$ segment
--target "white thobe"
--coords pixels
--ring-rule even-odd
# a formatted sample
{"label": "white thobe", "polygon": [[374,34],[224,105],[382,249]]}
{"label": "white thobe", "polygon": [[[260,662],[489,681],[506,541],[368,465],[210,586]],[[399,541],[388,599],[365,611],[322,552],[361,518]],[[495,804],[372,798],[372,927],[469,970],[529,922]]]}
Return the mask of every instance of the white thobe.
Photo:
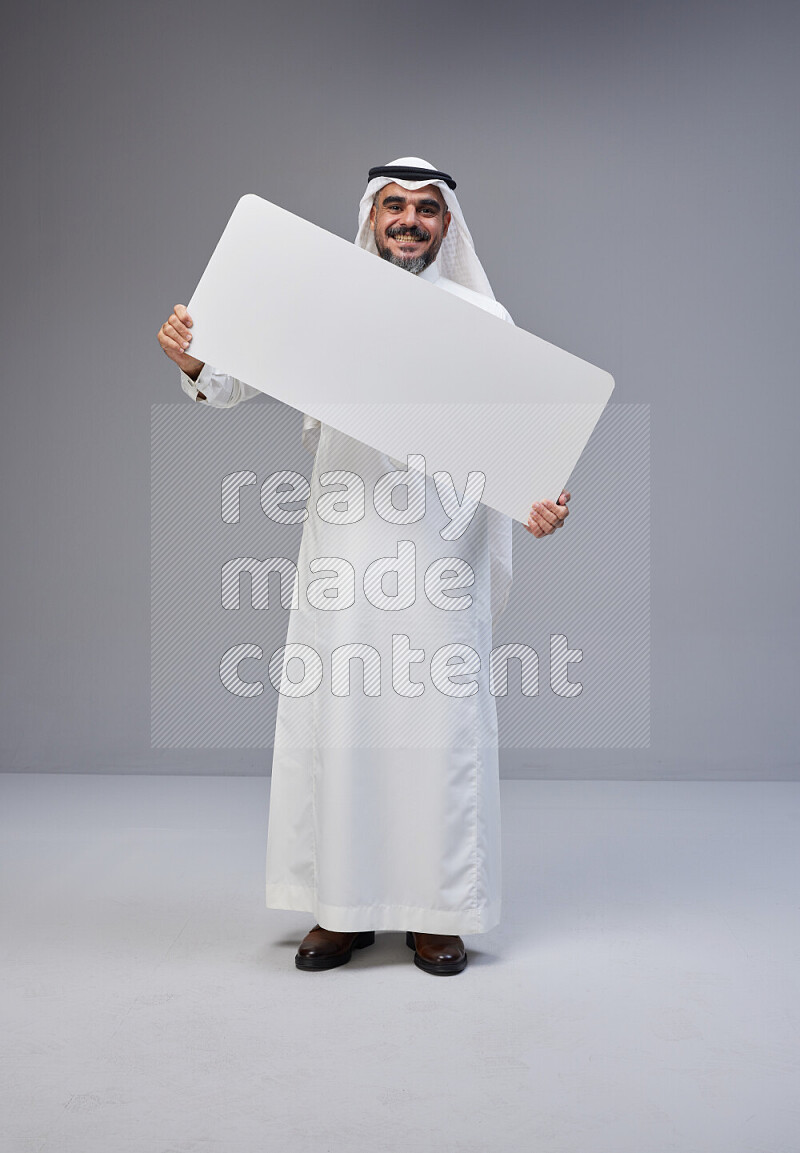
{"label": "white thobe", "polygon": [[[453,934],[486,932],[499,922],[501,903],[500,809],[496,707],[489,685],[492,620],[504,609],[511,585],[511,520],[479,503],[467,530],[455,540],[443,539],[439,532],[448,522],[432,478],[425,476],[425,514],[409,524],[392,524],[377,513],[372,497],[377,480],[401,467],[399,462],[305,415],[302,441],[315,455],[297,570],[297,605],[290,613],[286,653],[277,657],[277,683],[281,684],[274,745],[267,844],[267,907],[308,911],[327,929],[339,931],[396,930]],[[392,593],[401,591],[364,576],[372,561],[412,553],[408,542],[412,542],[416,585],[406,608],[389,608]],[[206,364],[195,383],[182,373],[183,390],[196,398],[198,387],[214,407],[231,407],[258,391]],[[343,470],[359,475],[366,486],[363,516],[353,523],[330,523],[330,495]],[[343,558],[353,567],[354,586],[329,609],[319,591],[334,558]],[[511,322],[502,305],[440,276],[435,263],[419,275]],[[321,660],[322,680],[309,695],[291,697],[291,683],[311,676],[314,659],[291,662],[292,645]],[[460,579],[449,586],[460,607],[449,608],[433,582],[428,598],[425,577],[430,572],[457,572]],[[359,659],[341,659],[343,646],[357,646]],[[323,493],[329,493],[325,519],[316,506]],[[458,569],[443,563],[457,557]]]}

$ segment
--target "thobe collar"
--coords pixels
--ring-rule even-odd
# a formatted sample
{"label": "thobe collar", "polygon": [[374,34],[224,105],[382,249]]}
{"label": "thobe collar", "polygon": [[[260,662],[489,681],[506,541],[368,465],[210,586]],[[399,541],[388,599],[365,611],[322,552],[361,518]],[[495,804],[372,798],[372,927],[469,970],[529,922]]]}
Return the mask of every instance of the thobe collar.
{"label": "thobe collar", "polygon": [[417,275],[419,279],[423,279],[435,283],[440,277],[440,272],[438,263],[438,259],[436,259],[425,269]]}

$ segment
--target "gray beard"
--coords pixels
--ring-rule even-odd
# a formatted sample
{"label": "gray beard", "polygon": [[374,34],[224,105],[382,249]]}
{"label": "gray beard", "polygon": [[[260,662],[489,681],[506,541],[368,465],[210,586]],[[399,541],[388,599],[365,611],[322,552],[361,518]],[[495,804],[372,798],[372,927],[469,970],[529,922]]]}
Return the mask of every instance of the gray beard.
{"label": "gray beard", "polygon": [[381,251],[379,249],[379,255],[390,263],[416,275],[425,270],[432,261],[436,254],[434,253],[432,258],[429,252],[416,257],[409,257],[395,256],[388,248]]}
{"label": "gray beard", "polygon": [[437,257],[443,241],[440,237],[438,244],[433,245],[424,253],[416,257],[407,257],[394,255],[388,246],[383,246],[375,235],[375,242],[378,253],[382,259],[415,275],[425,270]]}

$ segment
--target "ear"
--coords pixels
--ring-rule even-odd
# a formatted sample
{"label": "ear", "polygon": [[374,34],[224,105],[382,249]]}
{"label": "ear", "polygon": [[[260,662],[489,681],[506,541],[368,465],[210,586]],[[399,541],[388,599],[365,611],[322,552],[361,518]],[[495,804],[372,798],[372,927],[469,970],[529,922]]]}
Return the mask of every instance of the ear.
{"label": "ear", "polygon": [[373,204],[370,210],[370,216],[369,218],[371,231],[375,231],[376,212],[376,208],[374,204]]}
{"label": "ear", "polygon": [[443,239],[447,234],[451,220],[451,214],[448,210],[444,215],[443,222],[443,234],[442,232]]}

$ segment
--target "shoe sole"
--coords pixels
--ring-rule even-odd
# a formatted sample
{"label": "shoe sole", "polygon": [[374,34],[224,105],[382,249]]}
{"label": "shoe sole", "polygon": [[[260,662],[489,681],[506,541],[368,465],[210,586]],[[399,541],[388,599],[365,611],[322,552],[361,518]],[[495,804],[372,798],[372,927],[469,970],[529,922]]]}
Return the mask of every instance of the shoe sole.
{"label": "shoe sole", "polygon": [[361,949],[373,944],[375,940],[374,930],[358,934],[349,948],[345,953],[324,957],[305,957],[298,954],[295,957],[296,968],[306,971],[325,971],[348,963],[351,959],[353,948]]}
{"label": "shoe sole", "polygon": [[406,938],[406,943],[408,947],[414,950],[414,963],[421,969],[426,972],[437,975],[447,975],[456,974],[463,971],[467,965],[468,958],[466,952],[463,959],[459,961],[434,963],[424,961],[417,952],[413,932],[407,931]]}

